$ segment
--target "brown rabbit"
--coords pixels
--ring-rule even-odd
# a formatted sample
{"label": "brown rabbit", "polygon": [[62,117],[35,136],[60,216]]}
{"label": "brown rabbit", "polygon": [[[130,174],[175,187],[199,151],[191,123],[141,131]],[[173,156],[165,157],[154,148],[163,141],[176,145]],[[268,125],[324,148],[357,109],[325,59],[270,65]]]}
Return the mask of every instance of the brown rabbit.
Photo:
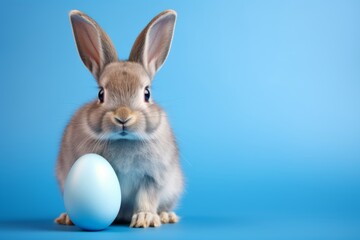
{"label": "brown rabbit", "polygon": [[[62,192],[65,179],[73,163],[81,156],[87,153],[96,153],[107,159],[114,169],[118,177],[121,187],[122,201],[117,220],[129,222],[131,227],[157,227],[164,223],[174,223],[178,221],[178,216],[172,211],[176,204],[183,190],[183,176],[179,161],[178,150],[174,136],[165,112],[153,100],[151,93],[151,84],[155,74],[162,66],[169,52],[172,40],[176,18],[176,12],[172,10],[165,11],[156,16],[145,28],[137,38],[133,47],[128,61],[120,61],[112,43],[107,35],[93,19],[79,11],[74,10],[69,13],[77,48],[83,62],[93,75],[99,87],[98,98],[85,105],[77,111],[65,129],[56,168],[57,178]],[[67,214],[63,213],[55,221],[60,224],[72,224]]]}

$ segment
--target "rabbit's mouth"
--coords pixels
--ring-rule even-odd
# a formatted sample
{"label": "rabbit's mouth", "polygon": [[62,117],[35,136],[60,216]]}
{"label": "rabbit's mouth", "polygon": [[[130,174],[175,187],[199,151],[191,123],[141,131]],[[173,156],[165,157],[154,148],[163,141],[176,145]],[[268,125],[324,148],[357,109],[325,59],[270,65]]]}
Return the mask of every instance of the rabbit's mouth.
{"label": "rabbit's mouth", "polygon": [[135,140],[139,138],[131,131],[125,130],[121,130],[119,131],[115,131],[109,134],[108,139],[111,140]]}
{"label": "rabbit's mouth", "polygon": [[133,135],[133,133],[126,130],[123,130],[121,131],[114,134],[116,135],[112,136],[116,139],[125,139],[132,140],[136,139],[135,135]]}
{"label": "rabbit's mouth", "polygon": [[125,131],[123,131],[119,133],[121,136],[127,136],[129,134]]}

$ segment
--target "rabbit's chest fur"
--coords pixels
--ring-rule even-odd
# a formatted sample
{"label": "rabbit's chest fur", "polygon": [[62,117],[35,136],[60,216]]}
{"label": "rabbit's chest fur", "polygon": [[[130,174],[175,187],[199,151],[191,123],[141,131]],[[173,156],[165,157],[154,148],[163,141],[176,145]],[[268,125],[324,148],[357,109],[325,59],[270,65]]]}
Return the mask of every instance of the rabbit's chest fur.
{"label": "rabbit's chest fur", "polygon": [[131,190],[131,188],[135,188],[142,182],[144,178],[152,178],[157,185],[162,185],[164,180],[163,179],[166,172],[167,164],[169,156],[166,152],[162,154],[155,148],[148,145],[143,145],[140,143],[127,140],[123,141],[119,141],[109,144],[104,150],[103,155],[110,163],[113,167],[119,178],[119,180],[125,189],[123,190]]}
{"label": "rabbit's chest fur", "polygon": [[122,195],[122,208],[120,212],[119,219],[126,219],[130,218],[133,211],[136,195],[142,186],[150,184],[154,184],[159,191],[166,185],[166,179],[169,179],[168,174],[171,174],[170,162],[171,156],[170,152],[166,151],[160,151],[157,146],[149,146],[149,144],[143,145],[136,142],[128,141],[125,140],[111,143],[105,148],[102,154],[109,162],[113,167],[118,177],[120,183]]}

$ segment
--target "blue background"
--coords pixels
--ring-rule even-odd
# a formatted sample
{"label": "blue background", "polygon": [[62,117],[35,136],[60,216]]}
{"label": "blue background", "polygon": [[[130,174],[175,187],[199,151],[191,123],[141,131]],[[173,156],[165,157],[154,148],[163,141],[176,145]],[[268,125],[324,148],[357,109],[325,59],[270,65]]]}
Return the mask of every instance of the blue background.
{"label": "blue background", "polygon": [[[0,92],[1,115],[0,122],[0,238],[73,239],[201,239],[360,239],[360,1],[269,1],[101,1],[33,1],[2,1],[0,9]],[[56,182],[54,168],[63,129],[74,111],[80,106],[97,95],[96,83],[79,58],[72,35],[67,12],[78,8],[93,17],[111,37],[122,59],[126,59],[136,37],[147,23],[158,13],[171,7],[179,13],[172,49],[165,65],[155,78],[153,96],[167,111],[181,147],[182,163],[187,179],[187,189],[177,211],[183,220],[177,225],[166,225],[158,229],[130,229],[126,226],[113,226],[102,232],[83,232],[75,227],[61,227],[52,222],[64,209],[61,195]]]}

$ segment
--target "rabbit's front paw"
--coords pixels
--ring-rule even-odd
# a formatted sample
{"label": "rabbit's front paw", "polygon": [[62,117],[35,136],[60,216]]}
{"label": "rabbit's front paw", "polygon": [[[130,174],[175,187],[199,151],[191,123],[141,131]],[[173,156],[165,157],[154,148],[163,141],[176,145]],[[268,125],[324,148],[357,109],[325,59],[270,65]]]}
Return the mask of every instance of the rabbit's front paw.
{"label": "rabbit's front paw", "polygon": [[130,225],[130,227],[138,228],[157,227],[161,226],[161,223],[160,218],[158,215],[158,214],[150,212],[138,212],[133,215]]}
{"label": "rabbit's front paw", "polygon": [[165,224],[168,223],[177,223],[179,221],[179,217],[174,213],[176,212],[165,212],[165,211],[160,213],[160,217],[161,223]]}

